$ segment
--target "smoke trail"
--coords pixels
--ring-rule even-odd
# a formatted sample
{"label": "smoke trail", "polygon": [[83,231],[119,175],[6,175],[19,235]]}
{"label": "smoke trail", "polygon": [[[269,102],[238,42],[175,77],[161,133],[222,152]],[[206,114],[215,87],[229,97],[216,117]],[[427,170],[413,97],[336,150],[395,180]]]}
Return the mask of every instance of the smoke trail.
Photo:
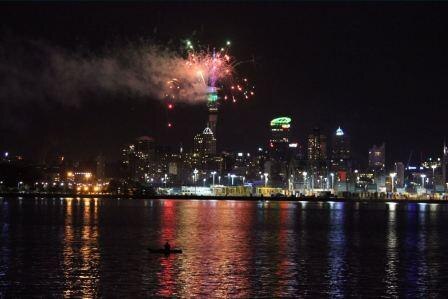
{"label": "smoke trail", "polygon": [[[98,95],[107,99],[107,95],[125,94],[137,97],[149,97],[155,99],[162,99],[166,96],[168,87],[167,82],[173,78],[185,76],[185,59],[176,52],[154,45],[132,45],[112,50],[105,54],[97,55],[73,52],[38,41],[16,41],[0,42],[0,101],[20,104],[35,101],[39,102],[56,101],[66,105],[78,106],[92,95]],[[179,92],[175,100],[190,103],[205,101],[203,84],[195,78],[187,78],[186,85]]]}

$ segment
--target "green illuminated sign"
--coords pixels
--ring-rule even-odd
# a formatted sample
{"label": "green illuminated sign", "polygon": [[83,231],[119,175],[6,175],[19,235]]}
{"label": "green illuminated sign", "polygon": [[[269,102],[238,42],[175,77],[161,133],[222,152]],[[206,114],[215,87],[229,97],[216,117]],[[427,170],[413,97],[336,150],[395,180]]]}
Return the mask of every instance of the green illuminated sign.
{"label": "green illuminated sign", "polygon": [[214,102],[218,100],[218,95],[215,93],[210,93],[208,96],[208,101],[210,102]]}
{"label": "green illuminated sign", "polygon": [[270,125],[273,126],[277,126],[286,125],[291,123],[291,118],[287,117],[279,117],[272,120],[271,119]]}

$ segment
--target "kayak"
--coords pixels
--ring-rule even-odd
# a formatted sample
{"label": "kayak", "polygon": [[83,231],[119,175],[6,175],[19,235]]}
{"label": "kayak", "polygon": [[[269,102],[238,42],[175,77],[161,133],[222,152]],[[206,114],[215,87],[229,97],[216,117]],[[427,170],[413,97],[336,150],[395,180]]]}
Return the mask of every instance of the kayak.
{"label": "kayak", "polygon": [[180,249],[172,249],[168,250],[162,249],[156,249],[148,248],[148,250],[150,253],[165,254],[178,254],[182,253],[182,250]]}

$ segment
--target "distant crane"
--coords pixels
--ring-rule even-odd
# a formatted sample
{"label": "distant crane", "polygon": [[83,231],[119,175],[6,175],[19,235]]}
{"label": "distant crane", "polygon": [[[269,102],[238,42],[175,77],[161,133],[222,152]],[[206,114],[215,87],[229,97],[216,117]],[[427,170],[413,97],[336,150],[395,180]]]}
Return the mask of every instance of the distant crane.
{"label": "distant crane", "polygon": [[408,160],[406,165],[406,169],[409,169],[410,162],[413,154],[413,150],[411,150],[409,155]]}

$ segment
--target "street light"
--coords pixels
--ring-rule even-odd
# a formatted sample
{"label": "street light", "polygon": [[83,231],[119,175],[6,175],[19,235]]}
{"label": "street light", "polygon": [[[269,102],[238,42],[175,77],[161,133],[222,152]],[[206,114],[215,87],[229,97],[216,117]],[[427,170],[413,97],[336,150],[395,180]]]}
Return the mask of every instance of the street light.
{"label": "street light", "polygon": [[233,187],[234,183],[235,174],[232,174],[231,177],[231,184]]}
{"label": "street light", "polygon": [[218,176],[218,184],[221,185],[221,176]]}
{"label": "street light", "polygon": [[307,184],[307,172],[304,171],[302,174],[303,174],[304,180],[304,185],[303,183],[304,187],[304,192],[306,190]]}
{"label": "street light", "polygon": [[268,177],[269,174],[268,173],[264,173],[265,181],[265,187],[267,187]]}
{"label": "street light", "polygon": [[215,179],[216,171],[212,171],[214,172],[211,172],[213,179],[212,178],[213,182],[213,185],[215,185]]}
{"label": "street light", "polygon": [[197,178],[198,170],[195,168],[193,172],[194,176],[193,174],[193,179],[195,186],[196,184]]}
{"label": "street light", "polygon": [[393,173],[390,173],[391,180],[392,184],[391,182],[392,191],[391,189],[392,193],[394,193],[394,178],[396,177],[397,173],[392,172]]}
{"label": "street light", "polygon": [[243,183],[243,187],[245,183],[245,176],[242,177]]}
{"label": "street light", "polygon": [[289,179],[288,180],[288,187],[289,191],[291,191],[292,192],[294,188],[294,176],[295,175],[291,174]]}
{"label": "street light", "polygon": [[205,187],[206,179],[205,177],[203,180],[203,187]]}
{"label": "street light", "polygon": [[431,166],[432,170],[432,176],[433,188],[433,192],[434,194],[436,189],[434,188],[436,187],[435,180],[435,170],[437,167],[437,165],[436,164],[432,164]]}
{"label": "street light", "polygon": [[193,172],[194,173],[193,178],[195,189],[195,195],[197,195],[197,185],[196,181],[197,183],[197,178],[198,170],[195,168]]}
{"label": "street light", "polygon": [[334,176],[335,174],[334,173],[330,173],[331,179],[331,189],[334,189]]}
{"label": "street light", "polygon": [[420,174],[422,181],[422,188],[424,188],[424,183],[426,175],[427,174]]}

